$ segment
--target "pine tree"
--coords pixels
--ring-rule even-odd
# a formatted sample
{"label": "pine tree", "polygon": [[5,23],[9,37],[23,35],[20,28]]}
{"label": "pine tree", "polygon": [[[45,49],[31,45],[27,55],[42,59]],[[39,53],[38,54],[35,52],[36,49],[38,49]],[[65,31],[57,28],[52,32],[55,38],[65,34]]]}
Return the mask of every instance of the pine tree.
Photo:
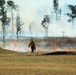
{"label": "pine tree", "polygon": [[7,16],[6,15],[7,11],[5,9],[5,0],[0,0],[0,13],[1,19],[0,19],[2,23],[2,27],[3,35],[3,44],[5,41],[5,27]]}
{"label": "pine tree", "polygon": [[11,18],[12,22],[11,20],[12,24],[12,35],[14,31],[14,19],[13,10],[16,10],[17,7],[14,2],[15,1],[9,0],[7,2],[7,4],[11,11]]}
{"label": "pine tree", "polygon": [[71,11],[71,13],[67,13],[67,15],[69,18],[68,22],[72,22],[73,27],[74,25],[74,20],[76,17],[76,5],[68,5],[68,6]]}
{"label": "pine tree", "polygon": [[46,36],[48,36],[48,31],[50,20],[50,15],[45,15],[43,19],[41,24],[45,30],[46,32]]}
{"label": "pine tree", "polygon": [[61,9],[59,9],[59,2],[58,1],[60,0],[53,0],[53,6],[54,12],[56,15],[56,21],[60,19],[61,15]]}

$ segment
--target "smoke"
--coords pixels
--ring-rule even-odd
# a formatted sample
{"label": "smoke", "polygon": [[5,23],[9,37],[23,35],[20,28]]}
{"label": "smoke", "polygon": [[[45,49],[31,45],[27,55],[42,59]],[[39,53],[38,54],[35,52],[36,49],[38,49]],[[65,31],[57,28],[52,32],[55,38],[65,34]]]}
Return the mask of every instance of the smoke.
{"label": "smoke", "polygon": [[[1,48],[13,51],[20,52],[31,52],[31,48],[28,47],[29,43],[29,40],[25,39],[26,40],[20,40],[22,39],[18,40],[7,40],[4,44],[0,42],[0,44]],[[41,41],[38,47],[38,44],[36,47],[36,51],[46,51],[50,50],[50,47],[47,47],[47,44],[43,41]]]}
{"label": "smoke", "polygon": [[[72,51],[76,50],[76,45],[70,44],[71,43],[67,44],[65,43],[64,45],[62,41],[59,45],[58,42],[56,44],[55,40],[51,41],[53,40],[50,41],[47,37],[46,39],[44,38],[41,39],[37,38],[35,39],[36,45],[36,51]],[[13,51],[20,52],[31,52],[31,48],[28,47],[30,41],[29,38],[25,38],[27,39],[20,39],[14,40],[16,39],[10,40],[12,39],[7,40],[4,44],[2,43],[4,42],[0,41],[0,46],[1,48]]]}
{"label": "smoke", "polygon": [[18,52],[30,52],[30,48],[23,42],[18,42],[14,40],[10,41],[8,41],[4,44],[1,45],[2,48],[5,49]]}
{"label": "smoke", "polygon": [[50,46],[48,46],[48,45],[45,41],[41,40],[43,41],[40,41],[40,43],[38,47],[36,48],[40,51],[47,51],[51,50]]}

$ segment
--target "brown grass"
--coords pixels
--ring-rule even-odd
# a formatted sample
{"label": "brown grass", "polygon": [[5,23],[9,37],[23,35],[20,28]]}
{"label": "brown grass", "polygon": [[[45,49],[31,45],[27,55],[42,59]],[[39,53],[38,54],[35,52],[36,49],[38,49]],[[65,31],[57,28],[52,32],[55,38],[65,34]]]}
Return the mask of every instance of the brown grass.
{"label": "brown grass", "polygon": [[10,52],[4,53],[4,52],[0,54],[0,75],[76,75],[76,55],[55,55],[51,56],[45,55],[45,56],[41,54],[44,54],[48,52],[43,52],[27,53],[16,53],[12,52],[11,54]]}

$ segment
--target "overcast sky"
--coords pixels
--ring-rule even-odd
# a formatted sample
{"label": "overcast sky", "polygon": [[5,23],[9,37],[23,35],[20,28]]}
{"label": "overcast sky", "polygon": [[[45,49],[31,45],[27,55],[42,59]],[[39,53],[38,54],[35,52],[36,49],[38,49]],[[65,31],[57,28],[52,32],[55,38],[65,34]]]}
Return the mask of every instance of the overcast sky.
{"label": "overcast sky", "polygon": [[[25,23],[23,29],[24,31],[29,32],[29,26],[33,21],[34,23],[34,25],[32,27],[32,31],[36,33],[36,32],[40,34],[41,36],[41,33],[45,32],[44,28],[41,26],[41,22],[44,16],[44,15],[49,14],[47,15],[51,15],[51,11],[53,10],[53,5],[52,7],[53,3],[53,0],[13,0],[14,2],[20,6],[20,14],[23,21]],[[68,17],[65,15],[64,14],[70,11],[68,9],[67,7],[66,9],[68,3],[69,4],[74,4],[75,6],[76,0],[59,0],[60,7],[62,10],[62,18],[60,22],[59,21],[58,26],[56,26],[56,22],[54,18],[54,21],[49,25],[49,29],[48,29],[50,37],[51,36],[62,36],[62,31],[65,31],[65,36],[76,36],[76,30],[75,32],[76,28],[76,27],[74,28],[73,29],[72,24],[67,22]],[[76,25],[76,22],[75,23]]]}

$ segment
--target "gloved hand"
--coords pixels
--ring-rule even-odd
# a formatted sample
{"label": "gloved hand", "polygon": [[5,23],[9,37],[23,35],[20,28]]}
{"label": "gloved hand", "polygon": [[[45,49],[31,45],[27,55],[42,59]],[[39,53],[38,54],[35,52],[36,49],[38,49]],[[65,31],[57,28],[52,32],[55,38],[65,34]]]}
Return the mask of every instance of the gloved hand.
{"label": "gloved hand", "polygon": [[30,47],[30,45],[27,46]]}
{"label": "gloved hand", "polygon": [[35,49],[36,51],[36,46]]}

